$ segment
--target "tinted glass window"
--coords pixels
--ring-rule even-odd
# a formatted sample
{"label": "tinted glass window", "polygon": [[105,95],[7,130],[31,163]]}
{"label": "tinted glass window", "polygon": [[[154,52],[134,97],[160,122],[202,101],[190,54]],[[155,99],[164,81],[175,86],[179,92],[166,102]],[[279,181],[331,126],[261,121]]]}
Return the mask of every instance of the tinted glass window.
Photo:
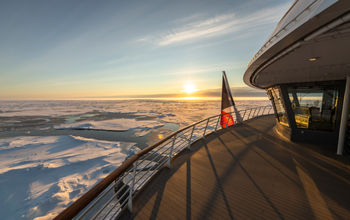
{"label": "tinted glass window", "polygon": [[320,130],[332,130],[335,128],[335,124],[337,115],[336,114],[338,106],[338,99],[339,93],[337,89],[333,88],[324,88],[314,86],[316,87],[296,87],[288,88],[288,92],[297,127],[300,128]]}

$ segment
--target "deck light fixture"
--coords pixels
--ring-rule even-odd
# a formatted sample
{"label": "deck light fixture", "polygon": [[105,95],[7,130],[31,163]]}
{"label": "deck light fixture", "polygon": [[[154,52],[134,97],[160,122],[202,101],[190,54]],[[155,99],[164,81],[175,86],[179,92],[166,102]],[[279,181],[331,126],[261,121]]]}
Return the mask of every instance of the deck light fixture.
{"label": "deck light fixture", "polygon": [[310,60],[308,61],[313,62],[319,59],[319,57],[312,57],[308,59]]}

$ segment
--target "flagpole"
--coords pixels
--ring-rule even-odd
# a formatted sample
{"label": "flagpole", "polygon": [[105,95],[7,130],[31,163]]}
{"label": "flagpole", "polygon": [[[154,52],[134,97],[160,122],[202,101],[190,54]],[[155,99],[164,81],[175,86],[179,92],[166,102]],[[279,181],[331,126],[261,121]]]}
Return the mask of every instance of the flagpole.
{"label": "flagpole", "polygon": [[237,122],[241,122],[242,120],[242,118],[239,112],[236,107],[235,103],[232,96],[231,89],[229,85],[225,71],[222,71],[225,83],[227,89],[229,94],[229,98],[230,98],[233,104],[234,112],[235,113]]}

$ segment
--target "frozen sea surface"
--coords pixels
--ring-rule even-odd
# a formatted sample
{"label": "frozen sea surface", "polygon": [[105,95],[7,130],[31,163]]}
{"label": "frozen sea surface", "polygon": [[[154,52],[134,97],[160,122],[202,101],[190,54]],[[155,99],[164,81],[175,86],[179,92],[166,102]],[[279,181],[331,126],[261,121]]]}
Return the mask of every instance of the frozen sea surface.
{"label": "frozen sea surface", "polygon": [[[116,101],[0,101],[0,211],[2,219],[51,219],[90,188],[116,168],[129,156],[139,150],[151,145],[172,132],[180,128],[210,116],[220,114],[220,101],[193,100],[175,101],[151,100],[120,100]],[[235,101],[239,110],[269,104],[268,100],[260,101]]]}
{"label": "frozen sea surface", "polygon": [[39,216],[51,218],[56,215],[73,200],[78,198],[92,186],[121,164],[127,156],[132,154],[138,150],[133,143],[125,143],[105,141],[99,141],[71,136],[49,136],[45,137],[31,136],[26,137],[21,137],[0,139],[0,211],[2,219],[32,219]]}

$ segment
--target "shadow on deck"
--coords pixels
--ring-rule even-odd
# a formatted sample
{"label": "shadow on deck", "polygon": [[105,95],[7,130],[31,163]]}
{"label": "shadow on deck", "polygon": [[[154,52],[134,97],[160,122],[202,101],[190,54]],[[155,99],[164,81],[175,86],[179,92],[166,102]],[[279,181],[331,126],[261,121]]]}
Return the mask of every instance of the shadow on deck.
{"label": "shadow on deck", "polygon": [[210,135],[204,140],[200,140],[191,146],[191,151],[184,151],[173,160],[171,169],[162,169],[134,200],[132,213],[125,211],[119,219],[281,219],[345,219],[350,217],[350,166],[346,159],[328,155],[315,150],[317,148],[282,140],[273,130],[275,121],[272,115],[252,120],[231,128]]}

